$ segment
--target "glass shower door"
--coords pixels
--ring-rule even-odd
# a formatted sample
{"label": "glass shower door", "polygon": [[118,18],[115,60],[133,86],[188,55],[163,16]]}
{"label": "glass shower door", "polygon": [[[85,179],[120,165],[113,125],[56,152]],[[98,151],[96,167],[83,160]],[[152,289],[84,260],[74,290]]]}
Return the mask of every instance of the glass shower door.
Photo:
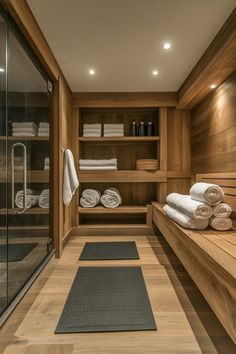
{"label": "glass shower door", "polygon": [[50,94],[48,90],[48,81],[27,45],[21,38],[13,25],[9,22],[8,32],[7,109],[8,133],[7,142],[8,162],[8,225],[8,303],[14,298],[48,254],[51,246],[50,239],[49,215],[50,165]]}
{"label": "glass shower door", "polygon": [[7,143],[6,138],[7,131],[6,133],[7,126],[6,121],[6,23],[5,14],[0,12],[0,315],[7,305],[7,169],[6,146]]}

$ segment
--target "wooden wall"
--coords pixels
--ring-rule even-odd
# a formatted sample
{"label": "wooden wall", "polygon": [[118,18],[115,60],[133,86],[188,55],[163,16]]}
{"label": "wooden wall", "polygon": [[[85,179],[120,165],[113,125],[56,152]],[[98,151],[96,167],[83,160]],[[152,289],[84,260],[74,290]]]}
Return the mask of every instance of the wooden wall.
{"label": "wooden wall", "polygon": [[191,142],[192,164],[192,174],[201,173],[224,172],[232,172],[236,170],[236,71],[229,76],[224,83],[210,94],[193,109],[191,123]]}
{"label": "wooden wall", "polygon": [[29,7],[26,0],[4,0],[5,5],[34,50],[50,76],[54,84],[53,109],[53,137],[52,141],[53,147],[53,207],[53,239],[57,257],[61,255],[63,243],[72,226],[71,206],[68,208],[63,206],[62,197],[63,169],[63,149],[70,147],[71,141],[71,120],[72,98],[72,93],[58,64]]}

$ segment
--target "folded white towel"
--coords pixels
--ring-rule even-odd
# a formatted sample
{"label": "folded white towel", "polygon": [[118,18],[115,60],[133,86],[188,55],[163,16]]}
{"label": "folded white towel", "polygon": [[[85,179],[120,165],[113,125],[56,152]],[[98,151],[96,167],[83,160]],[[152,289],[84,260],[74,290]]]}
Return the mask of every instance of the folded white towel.
{"label": "folded white towel", "polygon": [[184,195],[177,193],[172,193],[167,196],[166,201],[170,206],[182,212],[188,216],[192,218],[201,219],[209,219],[213,214],[213,212],[212,207],[202,202],[193,200],[189,195]]}
{"label": "folded white towel", "polygon": [[37,133],[29,132],[14,132],[13,131],[12,136],[19,137],[33,137],[37,136]]}
{"label": "folded white towel", "polygon": [[84,132],[83,137],[101,137],[101,133],[85,133]]}
{"label": "folded white towel", "polygon": [[104,130],[107,129],[124,129],[124,124],[104,124]]}
{"label": "folded white towel", "polygon": [[80,166],[80,168],[78,169],[83,170],[89,170],[91,171],[95,170],[93,171],[106,170],[113,171],[117,170],[117,167],[115,166]]}
{"label": "folded white towel", "polygon": [[104,132],[110,133],[114,133],[112,132],[116,133],[120,132],[124,132],[124,129],[122,128],[116,128],[118,129],[110,128],[104,128]]}
{"label": "folded white towel", "polygon": [[190,190],[190,194],[192,198],[192,199],[204,202],[205,203],[212,205],[217,205],[221,202],[222,202],[224,197],[224,193],[223,190],[218,186],[219,185],[200,182],[198,182],[193,185]]}
{"label": "folded white towel", "polygon": [[38,137],[49,137],[49,132],[39,132],[38,135]]}
{"label": "folded white towel", "polygon": [[40,122],[39,124],[39,128],[49,128],[50,126],[51,125],[47,122]]}
{"label": "folded white towel", "polygon": [[232,222],[230,218],[222,218],[212,217],[210,220],[210,225],[213,229],[221,231],[224,231],[232,229]]}
{"label": "folded white towel", "polygon": [[38,132],[49,132],[50,130],[51,129],[44,127],[42,127],[38,129]]}
{"label": "folded white towel", "polygon": [[39,197],[39,207],[44,208],[49,208],[49,189],[44,189],[46,190],[43,190]]}
{"label": "folded white towel", "polygon": [[117,159],[115,158],[111,158],[113,159],[80,159],[79,162],[80,166],[116,166],[117,164]]}
{"label": "folded white towel", "polygon": [[107,208],[116,208],[120,205],[122,204],[122,200],[121,196],[119,192],[116,188],[109,188],[104,191],[104,193],[101,198],[100,201],[103,206]]}
{"label": "folded white towel", "polygon": [[86,133],[101,133],[101,129],[84,129],[83,131],[84,135]]}
{"label": "folded white towel", "polygon": [[105,133],[104,131],[104,137],[124,137],[124,133]]}
{"label": "folded white towel", "polygon": [[[31,189],[27,189],[26,192],[26,207],[27,209],[32,207],[38,204],[39,196],[34,193]],[[19,208],[23,208],[24,200],[24,192],[25,191],[21,190],[16,193],[15,202],[16,206]]]}
{"label": "folded white towel", "polygon": [[12,122],[12,127],[15,128],[31,128],[36,129],[38,128],[36,123],[34,122]]}
{"label": "folded white towel", "polygon": [[82,192],[82,195],[80,199],[80,205],[87,208],[91,208],[96,206],[97,205],[98,205],[100,200],[101,194],[98,190],[91,189],[87,189]]}
{"label": "folded white towel", "polygon": [[26,127],[22,128],[13,128],[12,131],[15,132],[24,132],[22,133],[27,132],[37,133],[37,129],[36,129],[29,127]]}
{"label": "folded white towel", "polygon": [[102,124],[98,123],[94,124],[85,124],[84,123],[83,128],[98,129],[101,129],[102,128]]}
{"label": "folded white towel", "polygon": [[220,203],[220,204],[214,207],[213,209],[213,213],[215,217],[222,218],[228,218],[230,215],[232,211],[231,207],[228,204],[224,203]]}
{"label": "folded white towel", "polygon": [[79,183],[74,163],[74,159],[71,150],[67,149],[65,150],[64,165],[64,170],[63,191],[63,201],[65,205],[69,205],[75,192],[79,185]]}
{"label": "folded white towel", "polygon": [[182,226],[186,228],[199,230],[203,230],[207,228],[209,223],[209,219],[197,219],[191,218],[183,213],[175,209],[168,205],[164,205],[163,209],[167,216]]}

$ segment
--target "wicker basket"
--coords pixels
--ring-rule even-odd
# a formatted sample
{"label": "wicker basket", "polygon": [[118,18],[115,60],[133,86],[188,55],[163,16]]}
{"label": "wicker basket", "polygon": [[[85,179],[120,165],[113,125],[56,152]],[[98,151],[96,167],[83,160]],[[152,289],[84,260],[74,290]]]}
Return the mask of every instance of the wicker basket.
{"label": "wicker basket", "polygon": [[136,169],[142,171],[146,171],[150,170],[154,171],[158,170],[158,160],[154,159],[140,159],[136,161]]}

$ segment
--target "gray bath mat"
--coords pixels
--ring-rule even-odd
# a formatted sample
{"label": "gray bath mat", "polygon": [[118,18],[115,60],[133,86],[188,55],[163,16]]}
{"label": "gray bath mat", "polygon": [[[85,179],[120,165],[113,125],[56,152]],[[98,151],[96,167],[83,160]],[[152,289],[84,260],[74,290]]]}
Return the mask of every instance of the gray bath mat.
{"label": "gray bath mat", "polygon": [[128,331],[156,330],[156,326],[142,273],[141,267],[80,267],[78,270],[57,326],[55,333],[99,332]]}
{"label": "gray bath mat", "polygon": [[139,259],[137,248],[135,242],[131,241],[132,242],[87,242],[84,247],[80,256],[79,260],[111,260],[134,259]]}
{"label": "gray bath mat", "polygon": [[6,245],[0,245],[0,262],[6,262],[7,260],[7,246],[8,248],[8,260],[9,262],[13,262],[20,261],[25,258],[28,254],[37,244],[38,243],[29,243],[25,244],[9,244],[8,246]]}

